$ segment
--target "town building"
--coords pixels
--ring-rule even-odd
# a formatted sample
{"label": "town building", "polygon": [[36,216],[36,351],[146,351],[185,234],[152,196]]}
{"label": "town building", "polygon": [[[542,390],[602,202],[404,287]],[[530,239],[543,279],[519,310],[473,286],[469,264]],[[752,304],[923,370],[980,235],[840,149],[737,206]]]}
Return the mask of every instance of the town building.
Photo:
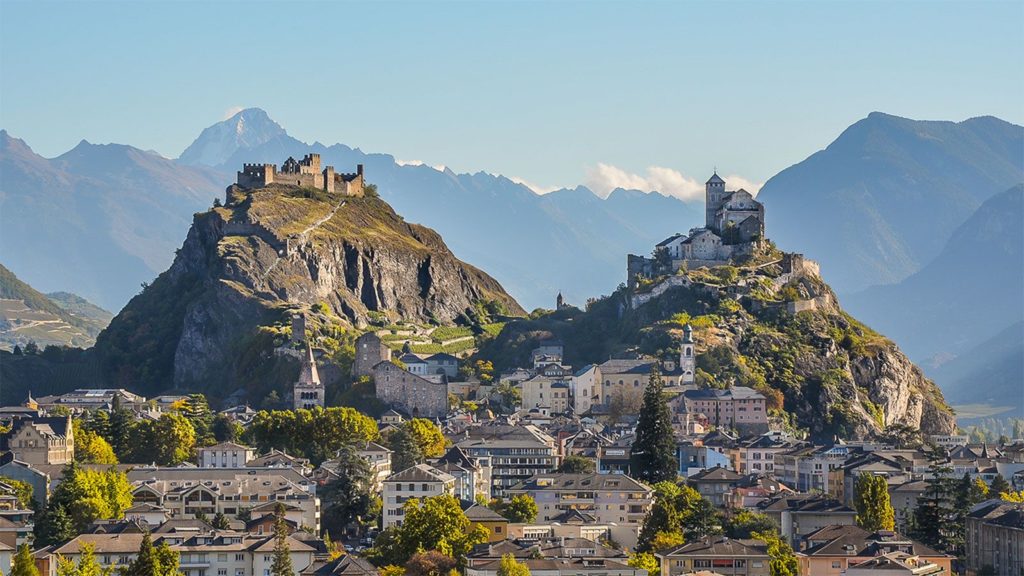
{"label": "town building", "polygon": [[708,388],[683,391],[686,411],[695,414],[704,414],[709,422],[719,428],[732,429],[749,434],[764,433],[768,431],[768,419],[765,396],[750,388],[737,386],[725,389]]}
{"label": "town building", "polygon": [[505,497],[507,489],[538,474],[548,473],[559,466],[558,446],[554,438],[532,425],[489,425],[467,429],[465,439],[455,441],[455,445],[471,458],[488,459],[491,467],[492,483],[492,498]]}
{"label": "town building", "polygon": [[198,465],[204,468],[237,468],[245,466],[254,458],[256,452],[253,448],[232,442],[224,442],[211,446],[196,448]]}
{"label": "town building", "polygon": [[734,469],[743,474],[774,473],[774,462],[776,454],[807,446],[807,443],[777,432],[770,432],[764,434],[738,439],[736,446],[729,450],[730,456]]}
{"label": "town building", "polygon": [[844,574],[848,576],[938,576],[951,573],[941,566],[920,557],[900,552],[892,552],[849,567]]}
{"label": "town building", "polygon": [[781,535],[795,547],[802,537],[828,526],[841,525],[855,525],[856,511],[836,500],[820,494],[783,494],[776,497],[759,503],[756,511],[764,514],[773,520],[780,529]]}
{"label": "town building", "polygon": [[562,377],[549,377],[542,374],[538,374],[522,382],[520,386],[523,409],[528,410],[535,408],[540,408],[548,414],[563,414],[569,411],[571,383]]}
{"label": "town building", "polygon": [[436,468],[453,476],[456,480],[454,495],[461,500],[468,502],[475,502],[482,498],[489,502],[491,498],[492,471],[489,456],[472,457],[457,446],[452,446],[445,454],[431,463]]}
{"label": "town building", "polygon": [[51,411],[59,407],[68,409],[74,414],[80,414],[87,411],[104,410],[109,411],[113,409],[115,402],[122,408],[137,411],[148,409],[146,398],[123,389],[78,389],[61,395],[45,396],[33,399],[30,394],[28,403],[32,404],[42,410]]}
{"label": "town building", "polygon": [[940,574],[951,575],[953,557],[937,551],[892,531],[880,531],[872,532],[853,525],[825,526],[803,537],[798,550],[801,554],[797,557],[801,567],[801,574],[820,576],[841,576],[847,574],[850,568],[864,563],[868,560],[896,552],[919,557],[928,562],[942,567],[945,571]]}
{"label": "town building", "polygon": [[807,446],[774,454],[774,471],[777,478],[788,486],[799,492],[828,492],[829,471],[843,467],[849,455],[849,447],[837,444],[832,446]]}
{"label": "town building", "polygon": [[372,481],[371,491],[376,492],[382,489],[384,480],[392,474],[391,462],[392,450],[371,441],[367,441],[359,447],[358,454],[369,464]]}
{"label": "town building", "polygon": [[11,429],[0,438],[0,449],[10,451],[15,459],[32,466],[49,465],[64,465],[74,460],[74,436],[71,415],[63,417],[27,418],[15,419],[11,425]]}
{"label": "town building", "polygon": [[703,538],[668,550],[654,553],[660,564],[660,575],[665,576],[679,576],[705,570],[724,576],[770,576],[770,560],[767,550],[767,546],[762,540],[744,539],[733,539],[720,536]]}
{"label": "town building", "polygon": [[442,381],[433,381],[410,372],[389,361],[383,361],[374,366],[373,375],[377,398],[386,404],[412,415],[413,417],[432,418],[442,418],[447,415],[448,407],[447,385]]}
{"label": "town building", "polygon": [[286,518],[297,525],[319,530],[320,522],[320,501],[316,494],[316,484],[298,471],[288,468],[255,468],[147,467],[132,468],[127,472],[128,480],[133,484],[133,504],[149,503],[170,510],[173,518],[213,517],[218,512],[235,519],[247,512],[253,517],[258,517],[260,512],[272,513],[277,503],[287,505]]}
{"label": "town building", "polygon": [[487,530],[489,543],[504,541],[508,536],[509,521],[486,506],[477,503],[473,503],[463,511],[473,527],[477,525],[482,526]]}
{"label": "town building", "polygon": [[450,354],[444,353],[435,353],[425,359],[428,367],[428,372],[434,374],[444,374],[447,378],[452,379],[458,377],[459,363],[458,358]]}
{"label": "town building", "polygon": [[988,568],[990,574],[1024,574],[1024,504],[1007,502],[997,499],[991,499],[981,503],[972,508],[966,519],[966,565],[968,574],[978,574]]}
{"label": "town building", "polygon": [[582,414],[588,412],[593,404],[601,402],[600,377],[596,365],[590,364],[574,372],[569,381],[570,385],[570,397],[572,401],[574,414]]}
{"label": "town building", "polygon": [[537,475],[506,490],[508,496],[527,495],[536,502],[538,509],[537,521],[550,521],[570,510],[580,511],[594,516],[598,523],[616,524],[612,531],[612,539],[631,549],[635,544],[639,529],[653,502],[653,492],[651,488],[625,475],[553,473]]}
{"label": "town building", "polygon": [[729,503],[731,492],[744,477],[740,474],[720,466],[703,470],[688,478],[686,482],[705,498],[718,508],[725,508]]}
{"label": "town building", "polygon": [[[273,535],[256,535],[226,530],[214,530],[202,532],[192,531],[154,533],[152,537],[154,545],[167,544],[171,550],[179,554],[179,571],[186,576],[218,575],[223,576],[263,576],[269,573],[273,563],[275,540]],[[67,543],[46,550],[42,553],[48,557],[48,576],[58,576],[58,557],[76,563],[80,560],[85,546],[91,546],[96,560],[103,569],[112,569],[115,573],[135,560],[145,534],[141,532],[131,533],[96,533],[80,534]],[[287,542],[293,568],[297,575],[314,561],[316,549],[294,536],[287,536]]]}
{"label": "town building", "polygon": [[415,498],[420,500],[444,494],[454,495],[455,485],[455,477],[427,464],[420,464],[398,472],[387,478],[384,482],[382,500],[383,528],[387,528],[397,525],[401,525],[405,515],[404,504],[410,499]]}

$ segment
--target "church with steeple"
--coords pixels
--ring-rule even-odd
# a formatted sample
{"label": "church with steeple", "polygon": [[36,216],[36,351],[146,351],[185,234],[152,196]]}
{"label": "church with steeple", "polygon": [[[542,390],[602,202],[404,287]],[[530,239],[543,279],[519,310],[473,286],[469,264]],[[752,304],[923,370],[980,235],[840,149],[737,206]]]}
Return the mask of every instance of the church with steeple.
{"label": "church with steeple", "polygon": [[672,272],[685,265],[691,268],[720,265],[732,259],[752,255],[765,237],[765,211],[763,205],[744,189],[728,190],[724,179],[719,176],[716,171],[705,184],[705,226],[690,229],[688,234],[679,233],[672,235],[656,245],[650,258],[633,255],[628,256],[627,274],[631,285],[637,275],[648,276]]}

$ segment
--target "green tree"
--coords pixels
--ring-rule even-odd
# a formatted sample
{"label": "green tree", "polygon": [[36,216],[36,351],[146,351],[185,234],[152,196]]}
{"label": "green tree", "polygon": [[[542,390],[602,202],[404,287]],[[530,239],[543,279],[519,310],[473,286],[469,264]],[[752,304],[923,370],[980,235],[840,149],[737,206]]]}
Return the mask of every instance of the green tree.
{"label": "green tree", "polygon": [[739,539],[747,539],[751,538],[754,532],[770,532],[778,530],[778,526],[766,515],[757,513],[744,509],[740,509],[727,520],[724,527],[726,535],[732,538]]}
{"label": "green tree", "polygon": [[640,530],[637,548],[639,552],[650,552],[655,550],[654,543],[659,534],[682,534],[686,524],[698,502],[703,498],[694,489],[688,486],[680,486],[670,481],[664,481],[653,485],[654,501],[650,510],[645,518]]}
{"label": "green tree", "polygon": [[230,528],[230,523],[227,517],[221,512],[217,512],[214,517],[211,523],[212,527],[219,530],[226,530]]}
{"label": "green tree", "polygon": [[767,546],[767,551],[770,561],[770,576],[799,576],[799,563],[790,544],[786,542],[774,531],[768,532],[759,532],[752,534],[753,538],[764,541]]}
{"label": "green tree", "polygon": [[660,564],[654,554],[647,552],[636,552],[629,557],[627,564],[635,568],[646,570],[649,576],[660,576]]}
{"label": "green tree", "polygon": [[375,441],[381,438],[376,422],[371,418],[350,407],[332,407],[325,409],[317,407],[312,409],[261,411],[256,414],[245,435],[246,440],[262,452],[276,449],[309,458],[315,466],[333,457],[342,446],[354,444],[360,441]]}
{"label": "green tree", "polygon": [[948,462],[944,451],[939,447],[928,452],[929,464],[929,475],[924,493],[918,498],[918,503],[913,516],[913,531],[910,535],[927,545],[948,552],[954,550],[957,546],[958,533],[954,522],[953,489],[950,479],[952,468]]}
{"label": "green tree", "polygon": [[507,553],[501,557],[500,563],[497,572],[497,576],[530,576],[530,571],[526,564],[517,561],[513,554]]}
{"label": "green tree", "polygon": [[285,509],[283,504],[279,503],[275,510],[274,536],[275,540],[271,570],[271,576],[293,576],[294,572],[292,566],[291,555],[288,540],[289,531],[285,518]]}
{"label": "green tree", "polygon": [[190,420],[177,413],[165,413],[153,424],[153,449],[155,453],[154,460],[160,464],[174,466],[192,459],[196,441],[196,432]]}
{"label": "green tree", "polygon": [[392,451],[392,471],[399,472],[417,464],[422,463],[425,459],[419,444],[407,428],[401,427],[388,435],[387,444]]}
{"label": "green tree", "polygon": [[188,397],[180,411],[192,426],[195,434],[195,443],[201,446],[210,445],[214,443],[214,436],[212,432],[212,426],[214,419],[214,415],[210,408],[205,395],[198,393],[188,394]]}
{"label": "green tree", "polygon": [[239,440],[244,432],[244,428],[239,423],[234,421],[225,414],[218,414],[214,419],[211,428],[214,439],[218,442],[233,442]]}
{"label": "green tree", "polygon": [[179,558],[178,553],[170,549],[166,542],[162,542],[159,546],[154,546],[150,533],[146,532],[140,545],[139,550],[134,560],[121,570],[119,576],[179,576]]}
{"label": "green tree", "polygon": [[578,455],[571,455],[563,459],[558,471],[564,473],[578,473],[587,474],[594,473],[596,468],[594,460]]}
{"label": "green tree", "polygon": [[857,511],[856,522],[862,528],[872,532],[880,530],[895,530],[895,513],[891,504],[886,479],[878,475],[863,473],[856,479],[854,503]]}
{"label": "green tree", "polygon": [[411,499],[404,504],[404,520],[401,526],[389,528],[379,535],[369,556],[378,565],[404,565],[418,550],[435,550],[445,555],[461,560],[475,545],[487,542],[488,530],[480,524],[472,525],[463,512],[458,500],[450,495],[440,495],[423,500]]}
{"label": "green tree", "polygon": [[501,504],[498,512],[512,523],[526,523],[533,522],[536,518],[538,512],[538,508],[534,500],[530,496],[523,494],[513,496],[508,502]]}
{"label": "green tree", "polygon": [[115,394],[113,401],[108,425],[109,433],[108,440],[119,460],[124,461],[135,449],[132,440],[132,430],[134,423],[134,417],[131,411],[121,406],[120,395]]}
{"label": "green tree", "polygon": [[1012,487],[1001,474],[997,474],[993,479],[989,487],[989,494],[997,495],[1003,492],[1007,492],[1012,491]]}
{"label": "green tree", "polygon": [[114,572],[112,567],[105,568],[96,560],[94,552],[94,546],[90,543],[83,543],[81,549],[80,557],[77,564],[71,560],[58,555],[57,562],[57,576],[109,576]]}
{"label": "green tree", "polygon": [[27,544],[21,544],[14,558],[11,569],[10,576],[41,576],[35,565],[34,559],[30,550]]}
{"label": "green tree", "polygon": [[73,425],[73,431],[75,443],[75,459],[80,463],[103,464],[117,464],[118,460],[112,447],[104,437],[84,426],[79,420],[74,420]]}
{"label": "green tree", "polygon": [[372,484],[372,473],[369,463],[360,456],[356,448],[352,446],[346,446],[341,449],[335,459],[323,464],[337,476],[318,490],[322,505],[322,524],[325,530],[341,533],[350,523],[366,521],[374,506],[374,496],[371,492]]}
{"label": "green tree", "polygon": [[675,479],[678,472],[678,464],[674,431],[672,427],[670,411],[663,393],[663,384],[660,373],[656,367],[651,370],[649,382],[646,388],[635,434],[635,439],[630,452],[630,470],[634,478],[651,484]]}
{"label": "green tree", "polygon": [[132,488],[125,474],[112,468],[106,471],[83,469],[73,462],[63,470],[63,478],[51,495],[36,529],[36,537],[42,545],[63,542],[84,531],[88,525],[97,519],[122,519],[125,510],[133,504]]}
{"label": "green tree", "polygon": [[722,530],[720,521],[717,510],[711,502],[705,498],[701,497],[694,502],[685,518],[683,523],[684,533],[687,539],[693,540],[712,535],[720,534]]}
{"label": "green tree", "polygon": [[0,476],[0,483],[5,484],[11,488],[16,497],[19,507],[25,510],[34,509],[35,503],[33,493],[33,486],[27,482],[13,479],[8,477]]}
{"label": "green tree", "polygon": [[414,418],[402,424],[403,425],[419,447],[421,454],[426,458],[434,458],[439,457],[444,454],[446,446],[446,441],[439,427],[430,420],[422,418]]}

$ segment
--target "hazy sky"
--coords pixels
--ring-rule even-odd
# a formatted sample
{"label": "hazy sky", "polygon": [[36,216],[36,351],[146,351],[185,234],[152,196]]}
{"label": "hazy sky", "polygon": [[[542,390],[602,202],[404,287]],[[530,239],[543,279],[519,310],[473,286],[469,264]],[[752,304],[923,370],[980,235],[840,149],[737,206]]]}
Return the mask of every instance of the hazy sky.
{"label": "hazy sky", "polygon": [[830,143],[845,127],[875,110],[913,118],[958,120],[986,114],[1024,124],[1024,2],[861,1],[648,3],[588,2],[447,3],[143,2],[63,3],[0,1],[0,125],[47,157],[61,154],[83,138],[95,143],[120,142],[177,157],[202,129],[241,107],[261,106],[297,139],[345,144],[462,171],[484,170],[521,178],[539,189],[588,182],[595,185],[682,186],[689,177],[702,182],[716,164],[721,173],[759,182]]}

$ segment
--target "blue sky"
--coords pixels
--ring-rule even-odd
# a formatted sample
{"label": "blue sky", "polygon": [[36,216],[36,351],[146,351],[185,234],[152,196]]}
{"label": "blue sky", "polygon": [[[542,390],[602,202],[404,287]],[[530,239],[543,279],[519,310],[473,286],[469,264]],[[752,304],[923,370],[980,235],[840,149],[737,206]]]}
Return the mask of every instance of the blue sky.
{"label": "blue sky", "polygon": [[47,157],[61,154],[81,140],[127,143],[175,158],[202,130],[238,107],[261,106],[298,139],[344,144],[463,171],[484,170],[521,178],[540,189],[588,182],[598,187],[615,182],[671,186],[681,178],[705,179],[712,167],[757,183],[825,146],[846,127],[874,110],[915,118],[960,120],[985,113],[1024,124],[1024,2],[839,2],[580,2],[450,3],[92,2],[59,3],[1,0],[0,11],[0,125]]}

